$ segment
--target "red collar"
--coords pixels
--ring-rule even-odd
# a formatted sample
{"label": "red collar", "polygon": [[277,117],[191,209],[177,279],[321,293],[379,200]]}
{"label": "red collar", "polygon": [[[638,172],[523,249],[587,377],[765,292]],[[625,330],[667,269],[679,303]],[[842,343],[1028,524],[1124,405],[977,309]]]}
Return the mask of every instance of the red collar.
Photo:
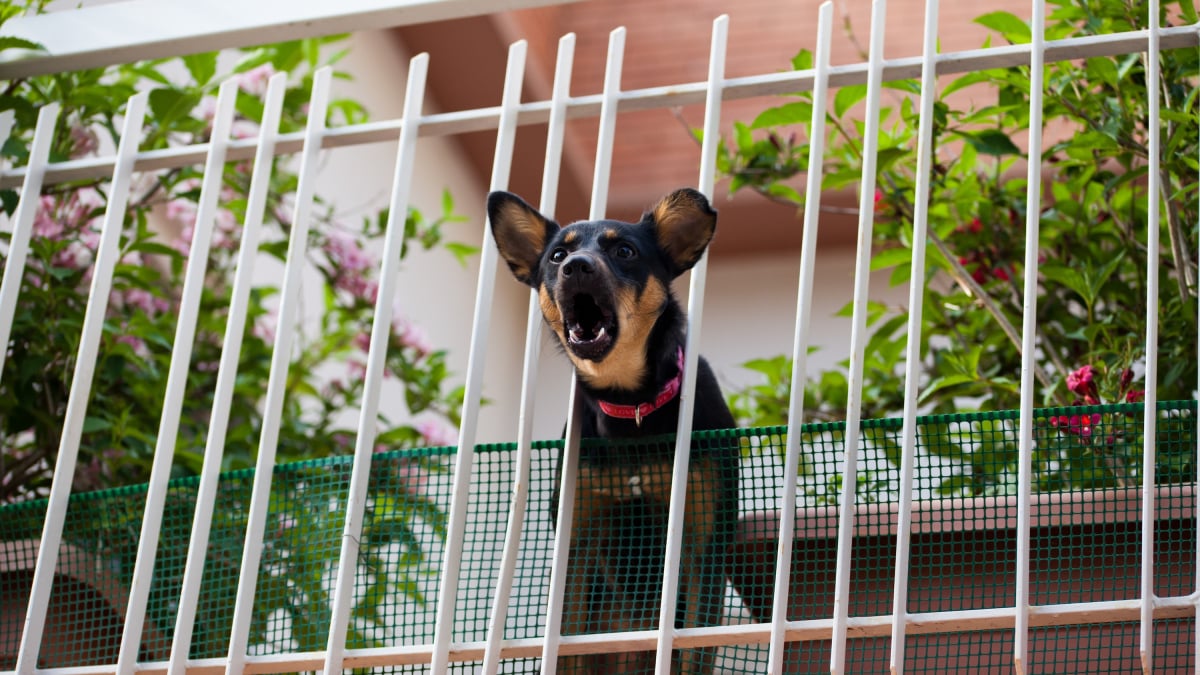
{"label": "red collar", "polygon": [[663,386],[653,402],[647,402],[634,405],[616,404],[604,401],[598,401],[601,410],[610,417],[625,419],[634,419],[640,428],[642,418],[654,412],[675,398],[680,392],[684,367],[684,354],[683,349],[679,347],[677,357],[677,374]]}

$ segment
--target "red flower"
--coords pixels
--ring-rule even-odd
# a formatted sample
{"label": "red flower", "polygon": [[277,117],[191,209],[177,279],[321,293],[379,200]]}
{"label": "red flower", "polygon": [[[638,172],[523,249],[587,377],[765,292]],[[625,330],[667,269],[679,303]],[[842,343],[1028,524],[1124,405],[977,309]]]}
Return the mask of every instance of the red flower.
{"label": "red flower", "polygon": [[1126,368],[1122,373],[1120,384],[1121,391],[1127,390],[1132,383],[1134,375],[1132,368]]}
{"label": "red flower", "polygon": [[1082,397],[1085,403],[1090,404],[1099,404],[1097,385],[1094,380],[1096,372],[1095,368],[1090,365],[1086,365],[1067,375],[1067,385],[1069,390]]}
{"label": "red flower", "polygon": [[1126,392],[1126,401],[1129,403],[1135,403],[1143,401],[1145,393],[1144,390],[1137,389]]}
{"label": "red flower", "polygon": [[1101,422],[1101,414],[1095,413],[1089,415],[1075,416],[1071,416],[1067,419],[1066,428],[1067,432],[1085,438],[1091,438],[1093,427]]}

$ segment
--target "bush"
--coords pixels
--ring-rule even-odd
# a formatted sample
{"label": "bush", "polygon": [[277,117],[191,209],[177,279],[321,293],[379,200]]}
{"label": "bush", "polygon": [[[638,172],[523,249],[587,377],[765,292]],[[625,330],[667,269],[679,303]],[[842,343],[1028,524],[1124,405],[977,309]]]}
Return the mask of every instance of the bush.
{"label": "bush", "polygon": [[[1058,406],[1141,401],[1145,360],[1146,270],[1150,263],[1160,267],[1159,399],[1191,399],[1197,383],[1196,335],[1197,111],[1198,53],[1189,48],[1161,52],[1162,158],[1161,230],[1164,253],[1158,261],[1147,260],[1147,104],[1143,55],[1135,54],[1048,63],[1045,72],[1045,124],[1057,130],[1038,160],[1046,166],[1040,225],[1036,376],[1041,405]],[[924,283],[919,401],[923,412],[1008,409],[1018,406],[1026,182],[1020,139],[1029,127],[1029,67],[976,71],[941,84],[934,105],[934,162],[929,213],[929,248]],[[894,105],[882,111],[872,269],[890,271],[892,285],[909,283],[917,142],[919,83],[908,80],[884,84]],[[795,138],[810,122],[812,94],[798,93],[794,101],[765,111],[750,123],[738,123],[719,151],[718,169],[730,179],[730,191],[751,190],[798,207],[804,202],[797,178],[808,170],[808,145]],[[872,302],[867,318],[871,331],[864,363],[864,417],[895,415],[902,409],[906,311]],[[825,190],[849,189],[860,181],[863,124],[854,118],[855,105],[866,95],[866,85],[843,87],[834,95],[822,184]],[[1147,26],[1146,3],[1076,0],[1052,0],[1046,31],[1047,40],[1134,30]],[[745,363],[766,381],[734,393],[730,400],[742,424],[786,423],[791,360],[780,356]],[[1124,484],[1128,478],[1125,460],[1112,460],[1113,439],[1090,433],[1092,426],[1068,415],[1056,430],[1087,442],[1090,452],[1054,457],[1057,475],[1043,486],[1074,486],[1072,463],[1103,461],[1108,483]],[[817,373],[805,386],[806,418],[843,419],[848,389],[844,369]],[[1011,14],[994,11],[975,20],[1011,43],[1029,42],[1029,26]],[[1160,25],[1196,23],[1198,14],[1192,2],[1163,3]],[[954,92],[968,89],[987,104],[959,107]],[[983,477],[965,483],[963,491],[978,494],[996,482]],[[797,70],[811,67],[812,55],[802,51],[792,62]]]}
{"label": "bush", "polygon": [[[116,269],[80,449],[75,492],[147,482],[156,443],[184,270],[196,221],[202,167],[191,167],[136,175],[120,239],[121,260]],[[38,110],[53,101],[62,105],[51,161],[86,158],[117,143],[122,106],[135,91],[150,89],[142,151],[208,142],[217,87],[230,76],[239,82],[234,136],[256,136],[267,80],[278,71],[290,73],[280,132],[303,130],[314,70],[340,60],[345,51],[326,56],[341,38],[287,42],[223,55],[214,53],[10,81],[0,99],[0,110],[16,111],[16,131],[0,151],[17,165],[26,161]],[[107,201],[104,180],[51,185],[42,194],[0,384],[0,504],[45,496],[51,484],[88,295],[100,223]],[[317,331],[299,334],[288,378],[277,456],[279,462],[349,454],[361,398],[373,308],[377,299],[380,240],[389,214],[383,211],[355,224],[340,221],[335,206],[319,198],[306,256],[323,288]],[[173,466],[175,476],[195,475],[201,469],[250,180],[249,163],[228,163],[225,170]],[[379,416],[376,451],[454,444],[463,392],[447,384],[446,353],[430,344],[422,330],[396,310],[384,372],[403,386],[404,417]],[[329,510],[328,494],[314,492],[302,471],[275,480],[276,498],[320,500],[305,513],[273,513],[273,531],[286,529],[290,537],[268,542],[268,582],[285,587],[276,607],[256,607],[256,636],[277,608],[288,612],[295,626],[330,611],[322,571],[336,563],[336,551],[310,549],[313,533],[341,532],[343,513]],[[417,569],[427,555],[411,532],[424,527],[444,537],[445,514],[423,487],[429,472],[443,470],[437,455],[421,455],[376,466],[361,557],[371,566],[400,541],[408,570]],[[270,306],[280,289],[271,283],[254,287],[224,448],[224,470],[254,466],[275,330],[295,330],[277,325]],[[298,175],[282,157],[272,175],[260,255],[284,260]],[[404,220],[402,259],[418,248],[446,247],[463,261],[474,249],[443,240],[443,227],[459,220],[448,192],[434,219],[411,209]],[[391,580],[381,567],[373,591],[361,599],[355,616],[383,618],[377,607],[393,600],[381,585],[418,603],[424,600],[402,570]],[[339,99],[330,104],[330,124],[365,122],[365,109],[353,100]],[[116,538],[88,543],[90,548],[123,559],[131,554],[128,530]],[[236,508],[217,524],[225,532],[244,530],[245,512]],[[11,234],[0,234],[0,269],[7,263]],[[13,215],[17,194],[0,194],[6,214]],[[0,23],[20,12],[10,6],[0,11]],[[98,525],[88,536],[105,538],[113,533]],[[37,46],[11,39],[3,48]]]}

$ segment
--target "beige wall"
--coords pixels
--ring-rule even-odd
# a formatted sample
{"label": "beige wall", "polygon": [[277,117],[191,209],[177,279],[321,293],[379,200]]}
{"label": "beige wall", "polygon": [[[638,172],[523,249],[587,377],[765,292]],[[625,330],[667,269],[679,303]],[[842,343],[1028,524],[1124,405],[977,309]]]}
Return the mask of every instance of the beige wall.
{"label": "beige wall", "polygon": [[[434,347],[447,349],[455,386],[465,381],[478,273],[478,255],[465,269],[446,251],[412,252],[400,274],[396,302],[401,311],[426,331]],[[484,226],[483,205],[487,186],[480,183],[469,170],[452,140],[445,138],[422,138],[417,145],[411,204],[432,217],[440,213],[443,189],[449,189],[456,200],[457,211],[468,220],[445,227],[446,239],[480,245]],[[503,394],[508,383],[519,383],[522,343],[517,340],[523,329],[509,319],[519,310],[524,313],[525,296],[520,286],[507,280],[497,285],[493,312],[498,321],[490,332],[485,375],[485,395],[493,400],[481,413],[479,440],[498,441],[513,437],[516,417],[515,396]],[[326,150],[319,179],[319,192],[336,198],[339,217],[351,224],[388,203],[395,164],[396,146],[393,142]],[[354,75],[354,81],[336,81],[337,93],[357,99],[366,106],[373,120],[401,118],[409,57],[386,31],[355,34],[349,56],[339,66]],[[404,416],[403,394],[395,382],[385,382],[382,410],[394,416]],[[314,283],[306,291],[307,325],[315,324],[322,301]],[[426,101],[426,112],[436,112],[436,102]]]}
{"label": "beige wall", "polygon": [[[709,265],[702,347],[726,391],[753,382],[756,376],[738,366],[748,359],[790,352],[795,321],[799,251],[717,259]],[[396,299],[404,312],[425,329],[434,345],[449,350],[455,385],[465,380],[478,272],[478,257],[465,270],[445,251],[413,254],[403,270]],[[495,278],[492,322],[487,341],[484,394],[490,401],[480,416],[479,442],[511,441],[516,437],[528,289],[514,281],[502,263]],[[480,244],[484,226],[483,202],[488,189],[469,172],[449,139],[424,138],[419,142],[412,203],[431,214],[439,211],[442,188],[450,188],[467,222],[448,227],[447,238]],[[386,203],[395,159],[395,144],[380,144],[327,151],[321,175],[321,192],[337,196],[339,211],[349,221]],[[849,355],[850,319],[832,316],[852,298],[854,252],[852,247],[819,250],[810,344],[822,348],[810,358],[809,373],[832,366]],[[342,92],[364,101],[375,120],[400,117],[408,56],[384,33],[359,34],[344,67],[355,74],[355,82],[338,84]],[[552,339],[543,330],[535,424],[535,438],[558,437],[565,419],[570,371]],[[874,276],[871,293],[901,304],[908,290],[887,288],[886,277]],[[404,409],[394,382],[384,391],[383,408],[399,415]],[[686,306],[687,276],[676,285]],[[311,293],[308,307],[319,308],[320,298]]]}

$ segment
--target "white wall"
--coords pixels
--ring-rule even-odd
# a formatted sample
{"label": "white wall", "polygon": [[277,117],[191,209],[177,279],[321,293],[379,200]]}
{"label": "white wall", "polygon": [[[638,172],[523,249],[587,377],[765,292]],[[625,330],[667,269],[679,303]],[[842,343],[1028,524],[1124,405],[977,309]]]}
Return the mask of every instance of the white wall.
{"label": "white wall", "polygon": [[[758,375],[739,366],[749,359],[792,352],[799,270],[799,251],[714,260],[708,267],[701,345],[703,355],[710,361],[725,392],[760,381]],[[851,318],[833,316],[852,299],[855,250],[851,248],[820,249],[818,254],[809,343],[821,349],[809,357],[809,374],[836,367],[838,362],[849,356]],[[535,418],[536,437],[555,437],[561,434],[568,394],[569,370],[550,337],[543,337],[542,371],[538,391],[539,404]],[[871,283],[871,297],[899,306],[907,299],[907,287],[889,288],[886,275],[874,274]],[[676,284],[677,295],[686,308],[689,277],[685,275]]]}
{"label": "white wall", "polygon": [[[478,255],[466,269],[444,250],[411,252],[400,275],[397,302],[403,314],[426,331],[434,347],[448,350],[454,386],[465,381],[478,273]],[[470,171],[456,144],[449,138],[422,138],[418,143],[411,204],[428,216],[439,215],[443,190],[448,188],[456,200],[457,212],[468,217],[466,222],[449,225],[443,230],[446,240],[482,245],[484,229],[484,202],[487,188]],[[525,294],[519,285],[505,278],[497,285],[493,313],[498,320],[489,335],[484,395],[493,401],[481,413],[479,440],[484,442],[510,440],[516,435],[516,394],[506,392],[510,384],[519,385],[523,327],[509,320],[517,312],[524,313]],[[356,224],[363,214],[372,213],[388,203],[397,147],[393,142],[327,150],[319,180],[319,192],[334,199],[345,222]],[[386,30],[355,34],[349,55],[338,67],[354,75],[354,81],[336,81],[336,93],[362,101],[374,121],[401,117],[409,56]],[[404,409],[401,390],[393,383],[385,388],[381,408],[392,415],[401,415]],[[322,306],[314,287],[306,306],[316,308]],[[426,112],[437,112],[436,103],[427,99]]]}
{"label": "white wall", "polygon": [[[749,359],[791,352],[795,321],[799,252],[794,251],[714,260],[710,265],[701,346],[726,392],[756,381],[757,375],[739,366]],[[465,270],[446,252],[411,254],[401,277],[397,300],[404,312],[425,329],[434,345],[449,350],[455,385],[465,380],[478,272],[478,256]],[[508,442],[516,438],[528,289],[515,281],[501,263],[494,284],[493,322],[488,334],[483,393],[489,401],[482,410],[477,441]],[[446,238],[482,244],[485,224],[483,206],[487,188],[469,172],[454,143],[444,138],[423,138],[418,145],[412,204],[430,214],[439,212],[442,188],[449,188],[469,221],[448,227]],[[816,285],[813,302],[810,344],[821,349],[809,359],[809,373],[832,367],[849,355],[850,319],[833,315],[852,299],[854,249],[822,248],[817,256]],[[339,91],[363,101],[375,120],[400,117],[408,57],[391,35],[375,32],[355,35],[353,49],[342,67],[355,75],[355,82],[338,82]],[[349,219],[386,204],[395,157],[394,143],[330,150],[321,177],[321,193],[333,195]],[[553,338],[543,330],[535,416],[535,438],[559,437],[566,417],[570,371]],[[899,305],[905,302],[907,288],[888,288],[885,274],[873,276],[871,296]],[[402,410],[395,386],[382,398],[385,409]],[[676,284],[677,293],[686,307],[688,278],[685,274]],[[736,236],[736,223],[723,224],[721,236]]]}

